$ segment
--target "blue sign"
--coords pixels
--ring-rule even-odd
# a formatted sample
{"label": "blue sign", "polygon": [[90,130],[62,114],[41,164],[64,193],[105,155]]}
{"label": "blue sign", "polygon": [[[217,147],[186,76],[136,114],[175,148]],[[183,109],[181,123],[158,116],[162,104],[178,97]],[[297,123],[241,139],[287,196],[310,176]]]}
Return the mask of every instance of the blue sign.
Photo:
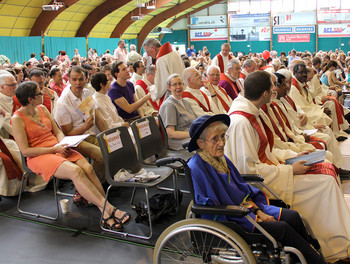
{"label": "blue sign", "polygon": [[273,27],[273,32],[274,34],[285,33],[293,33],[293,27]]}
{"label": "blue sign", "polygon": [[315,26],[295,26],[295,33],[315,33]]}

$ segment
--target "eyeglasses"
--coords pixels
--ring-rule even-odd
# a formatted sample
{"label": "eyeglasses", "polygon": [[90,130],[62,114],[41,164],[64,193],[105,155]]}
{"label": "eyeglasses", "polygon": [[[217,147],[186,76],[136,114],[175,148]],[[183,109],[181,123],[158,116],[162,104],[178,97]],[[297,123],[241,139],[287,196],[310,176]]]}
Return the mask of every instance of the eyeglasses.
{"label": "eyeglasses", "polygon": [[170,84],[170,86],[175,86],[173,87],[178,86],[182,86],[183,84],[183,82],[177,82],[179,83]]}
{"label": "eyeglasses", "polygon": [[7,86],[13,87],[17,86],[17,83],[12,83],[14,84],[4,84]]}
{"label": "eyeglasses", "polygon": [[202,140],[208,141],[215,145],[220,142],[219,141],[220,139],[222,142],[226,142],[228,140],[229,136],[226,134],[221,134],[223,135],[218,135],[209,140],[201,138],[204,139]]}
{"label": "eyeglasses", "polygon": [[37,93],[34,95],[37,96],[40,95],[38,96],[43,96],[43,93],[41,92]]}
{"label": "eyeglasses", "polygon": [[220,74],[208,74],[209,76],[220,77]]}

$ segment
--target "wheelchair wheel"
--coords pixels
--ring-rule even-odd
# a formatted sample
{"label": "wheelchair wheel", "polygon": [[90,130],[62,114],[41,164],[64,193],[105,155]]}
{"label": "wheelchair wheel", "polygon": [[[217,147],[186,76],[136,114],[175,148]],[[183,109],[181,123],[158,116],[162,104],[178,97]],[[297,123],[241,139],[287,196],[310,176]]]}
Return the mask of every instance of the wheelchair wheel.
{"label": "wheelchair wheel", "polygon": [[153,258],[153,263],[158,264],[187,263],[211,263],[215,264],[222,263],[243,263],[256,264],[256,260],[249,246],[239,235],[229,228],[219,223],[213,221],[202,219],[186,219],[173,224],[164,231],[159,238],[155,246]]}

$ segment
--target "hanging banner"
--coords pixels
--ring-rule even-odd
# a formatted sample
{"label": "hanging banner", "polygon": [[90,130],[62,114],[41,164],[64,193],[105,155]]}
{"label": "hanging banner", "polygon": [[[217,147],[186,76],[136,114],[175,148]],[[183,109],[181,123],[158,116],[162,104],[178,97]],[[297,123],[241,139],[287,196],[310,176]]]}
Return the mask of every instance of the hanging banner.
{"label": "hanging banner", "polygon": [[297,13],[280,13],[273,16],[273,26],[280,26],[299,25],[315,25],[316,23],[316,13],[314,12],[301,12]]}
{"label": "hanging banner", "polygon": [[318,37],[322,38],[325,37],[350,37],[350,24],[321,24],[319,25],[318,26]]}
{"label": "hanging banner", "polygon": [[227,40],[228,36],[227,35],[227,29],[225,28],[220,28],[218,29],[202,29],[190,30],[190,41],[199,41],[218,40]]}
{"label": "hanging banner", "polygon": [[268,13],[264,13],[260,14],[239,14],[231,15],[229,16],[230,22],[230,28],[249,27],[255,27],[253,26],[259,27],[263,27],[270,26],[270,14]]}
{"label": "hanging banner", "polygon": [[322,11],[324,10],[319,10],[317,15],[318,21],[319,24],[326,23],[336,24],[337,23],[350,23],[350,9],[334,9],[332,10],[328,10]]}
{"label": "hanging banner", "polygon": [[278,42],[281,43],[299,42],[310,42],[310,34],[280,34],[282,35],[278,35]]}
{"label": "hanging banner", "polygon": [[214,28],[223,27],[227,28],[227,16],[222,15],[220,16],[205,16],[191,17],[191,23],[190,28]]}

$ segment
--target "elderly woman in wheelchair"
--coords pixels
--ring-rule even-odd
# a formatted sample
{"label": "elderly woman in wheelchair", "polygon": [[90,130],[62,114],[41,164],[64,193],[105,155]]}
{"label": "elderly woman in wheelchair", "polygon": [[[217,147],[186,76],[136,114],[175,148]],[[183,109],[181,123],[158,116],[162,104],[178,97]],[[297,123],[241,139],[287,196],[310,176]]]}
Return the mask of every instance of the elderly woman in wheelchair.
{"label": "elderly woman in wheelchair", "polygon": [[[285,251],[293,252],[292,248],[299,250],[303,256],[298,258],[307,263],[325,263],[324,259],[310,245],[308,236],[304,225],[298,213],[292,210],[269,205],[269,201],[264,193],[246,183],[231,161],[224,154],[225,139],[229,136],[225,134],[231,120],[228,115],[204,116],[196,119],[192,124],[190,130],[191,140],[188,147],[189,151],[198,151],[188,163],[193,184],[194,196],[194,205],[191,210],[201,215],[201,219],[190,219],[198,221],[208,221],[203,219],[215,220],[209,222],[210,236],[216,236],[216,238],[205,239],[201,243],[206,245],[198,246],[200,238],[203,240],[204,235],[199,235],[198,231],[202,229],[202,224],[189,226],[184,219],[185,224],[177,223],[164,232],[175,236],[179,233],[181,228],[187,230],[187,235],[191,230],[190,241],[192,254],[182,253],[181,259],[191,256],[200,255],[204,263],[241,263],[256,263],[255,257],[251,260],[251,251],[245,243],[240,241],[237,234],[225,229],[221,231],[213,230],[219,224],[215,221],[226,223],[235,222],[243,230],[240,234],[245,232],[256,234],[261,232],[268,237],[268,240],[276,240],[284,246]],[[230,255],[230,250],[226,250],[225,253],[219,254],[220,250],[213,250],[214,246],[210,245],[208,250],[208,240],[217,242],[217,248],[234,248],[233,252],[240,254],[241,262],[236,257],[227,259],[238,262],[213,261],[213,255],[220,256],[221,260],[226,259],[225,255]],[[163,233],[156,244],[156,252],[159,246],[164,248],[167,242],[160,240],[172,240]],[[196,207],[211,207],[215,206],[219,207],[217,214],[214,210],[201,211]],[[171,241],[172,246],[178,244],[186,237],[183,233],[181,239]],[[230,208],[238,208],[238,209],[246,212],[241,214],[231,212]],[[225,238],[232,235],[236,245],[232,245]],[[225,214],[220,213],[219,209],[226,206]],[[244,243],[250,253],[244,253]],[[179,246],[177,251],[188,251]],[[193,248],[205,248],[200,254],[199,249],[193,250]],[[157,256],[157,261],[161,258],[159,252]],[[296,259],[294,254],[291,259]],[[165,263],[174,263],[170,261]]]}

